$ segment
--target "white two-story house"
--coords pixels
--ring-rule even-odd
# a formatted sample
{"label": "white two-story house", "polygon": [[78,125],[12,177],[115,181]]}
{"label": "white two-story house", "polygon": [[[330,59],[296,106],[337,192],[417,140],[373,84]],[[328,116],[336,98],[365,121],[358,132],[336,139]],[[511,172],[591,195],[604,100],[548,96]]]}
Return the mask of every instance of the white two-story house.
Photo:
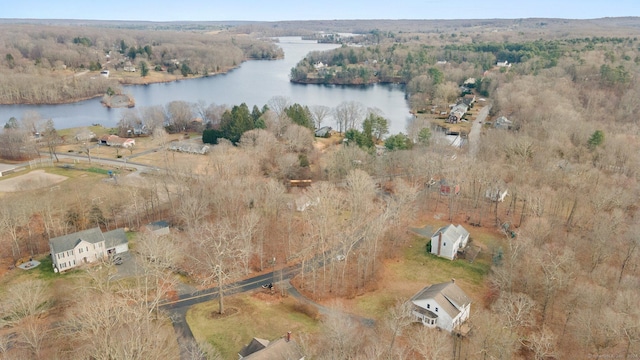
{"label": "white two-story house", "polygon": [[452,260],[456,257],[458,251],[465,248],[469,239],[469,232],[461,225],[456,225],[451,224],[438,229],[431,237],[431,253],[435,255],[443,257]]}
{"label": "white two-story house", "polygon": [[49,239],[50,251],[55,272],[62,272],[78,266],[82,264],[94,262],[107,256],[117,254],[128,251],[128,241],[125,233],[123,229],[118,229],[103,233],[98,227],[77,232]]}
{"label": "white two-story house", "polygon": [[415,295],[409,300],[413,303],[412,313],[419,322],[428,327],[436,327],[450,332],[457,328],[469,318],[471,301],[461,288],[459,288],[453,280],[449,282],[434,284],[423,289]]}

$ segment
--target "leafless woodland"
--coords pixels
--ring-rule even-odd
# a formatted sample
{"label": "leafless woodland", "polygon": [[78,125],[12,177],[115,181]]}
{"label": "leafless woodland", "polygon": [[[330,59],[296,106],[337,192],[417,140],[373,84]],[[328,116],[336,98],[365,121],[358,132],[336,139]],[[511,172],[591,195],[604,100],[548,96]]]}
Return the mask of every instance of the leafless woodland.
{"label": "leafless woodland", "polygon": [[[202,286],[221,285],[287,263],[299,262],[303,267],[296,282],[306,294],[320,301],[363,293],[379,278],[383,260],[396,257],[409,240],[406,229],[417,218],[430,214],[437,208],[452,219],[474,221],[487,228],[499,228],[508,221],[518,236],[501,239],[501,248],[487,249],[496,255],[481,294],[472,307],[473,332],[463,344],[468,359],[505,359],[632,358],[640,357],[640,311],[636,301],[640,297],[639,174],[640,56],[638,39],[630,37],[621,42],[606,40],[589,49],[579,45],[563,54],[555,66],[535,69],[535,61],[518,63],[507,71],[490,71],[492,116],[506,115],[518,125],[513,131],[483,127],[477,156],[436,143],[377,156],[355,146],[333,145],[320,149],[307,131],[298,131],[284,115],[270,111],[265,115],[267,128],[247,131],[237,146],[222,141],[203,160],[177,161],[169,154],[163,157],[161,176],[147,175],[143,186],[113,186],[105,183],[79,182],[60,184],[63,195],[47,190],[0,197],[1,241],[5,263],[47,253],[47,238],[96,225],[106,228],[127,227],[136,231],[152,219],[170,218],[176,230],[166,242],[139,236],[135,250],[142,255],[144,270],[130,283],[113,282],[109,264],[74,275],[73,281],[8,278],[0,294],[3,317],[0,335],[0,355],[6,358],[122,358],[127,353],[138,359],[163,358],[180,350],[165,314],[157,308],[160,300],[174,293],[177,272]],[[400,301],[374,329],[362,329],[345,317],[325,317],[320,335],[309,338],[305,348],[310,358],[352,359],[397,358],[451,359],[453,337],[408,325],[406,311]],[[298,170],[302,153],[310,160],[313,185],[305,190],[287,188],[282,181]],[[446,177],[464,184],[458,197],[445,200],[426,186],[432,178]],[[511,195],[502,203],[486,201],[484,194],[497,180],[507,184]],[[621,78],[607,79],[602,65],[623,71]],[[508,33],[511,41],[536,36],[526,31]],[[612,36],[625,36],[625,26],[611,28]],[[312,204],[304,211],[296,211],[296,200]],[[324,267],[310,262],[316,254],[324,258]],[[604,134],[604,141],[591,140],[598,129]],[[548,35],[571,38],[571,26],[562,35]],[[454,70],[445,79],[461,75]],[[224,313],[224,301],[221,297],[219,310]],[[328,261],[344,255],[344,261]],[[563,25],[552,22],[559,32]],[[99,192],[101,201],[91,200]]]}

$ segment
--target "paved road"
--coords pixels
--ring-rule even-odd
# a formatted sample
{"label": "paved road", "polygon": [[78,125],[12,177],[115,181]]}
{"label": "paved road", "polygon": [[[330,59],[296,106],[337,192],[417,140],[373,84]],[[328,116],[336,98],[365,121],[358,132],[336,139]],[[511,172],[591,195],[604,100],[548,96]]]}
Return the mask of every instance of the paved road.
{"label": "paved road", "polygon": [[469,145],[469,152],[472,158],[476,157],[479,147],[481,129],[488,115],[491,108],[491,104],[487,104],[483,109],[481,109],[476,119],[473,123],[468,137]]}
{"label": "paved road", "polygon": [[[186,320],[186,315],[189,308],[194,305],[200,303],[213,300],[218,298],[218,287],[211,288],[187,294],[180,295],[176,300],[164,302],[159,307],[164,310],[168,311],[179,342],[182,344],[195,339]],[[265,284],[272,283],[275,276],[280,276],[280,270],[264,274],[230,284],[225,286],[224,291],[225,296],[244,292],[257,289]],[[298,264],[293,266],[282,269],[282,278],[287,281],[293,277],[298,271],[300,267]],[[189,359],[188,354],[181,352],[181,359]]]}
{"label": "paved road", "polygon": [[[198,291],[188,294],[179,295],[178,299],[161,303],[159,308],[168,311],[179,342],[193,341],[194,337],[186,320],[186,314],[191,306],[204,302],[214,300],[218,298],[218,287],[215,287]],[[260,275],[224,286],[224,296],[241,293],[261,288],[262,285],[272,283],[274,279],[280,277],[281,270],[283,282],[289,284],[289,280],[299,272],[301,265],[297,264],[278,270]],[[289,287],[288,291],[292,296],[301,301],[309,303],[318,308],[321,314],[326,314],[331,310],[306,298],[293,287]],[[375,324],[375,320],[361,317],[350,314],[344,314],[368,327],[373,327]],[[188,354],[181,354],[181,358],[186,359]]]}
{"label": "paved road", "polygon": [[[218,287],[213,287],[208,289],[197,291],[193,293],[181,295],[175,300],[163,302],[159,308],[172,311],[176,309],[187,308],[193,305],[208,301],[213,300],[218,298]],[[244,292],[260,288],[264,284],[272,283],[276,274],[279,278],[280,270],[277,270],[274,276],[274,271],[243,280],[231,284],[225,285],[224,290],[225,296]],[[282,273],[283,280],[290,279],[299,271],[300,265],[283,268]]]}
{"label": "paved road", "polygon": [[[124,157],[120,159],[113,159],[91,156],[92,163],[96,163],[118,167],[123,167],[132,169],[136,169],[138,171],[151,171],[157,168],[157,167],[139,163],[129,161]],[[84,162],[88,162],[88,157],[84,155],[64,153],[62,154],[57,154],[59,159],[69,159],[76,160]],[[29,166],[28,162],[20,165]]]}

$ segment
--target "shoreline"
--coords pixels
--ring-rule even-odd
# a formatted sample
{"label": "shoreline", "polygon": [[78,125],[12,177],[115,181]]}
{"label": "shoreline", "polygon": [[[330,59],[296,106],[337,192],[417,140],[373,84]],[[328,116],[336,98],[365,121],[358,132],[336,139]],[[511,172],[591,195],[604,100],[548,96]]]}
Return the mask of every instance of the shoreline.
{"label": "shoreline", "polygon": [[[200,74],[196,75],[191,75],[184,77],[179,74],[177,75],[169,74],[155,80],[147,79],[140,77],[113,77],[113,79],[118,81],[119,85],[123,87],[130,86],[137,86],[175,82],[184,80],[197,79],[227,74],[234,70],[238,69],[245,61],[262,61],[279,60],[284,57],[278,57],[273,59],[246,59],[239,64],[214,73],[209,73],[205,75]],[[77,103],[102,97],[106,94],[102,93],[80,98],[65,99],[55,102],[30,102],[8,103],[0,102],[0,106],[23,105],[60,105]],[[132,79],[141,79],[142,81],[137,80],[129,82]]]}
{"label": "shoreline", "polygon": [[291,79],[290,82],[298,84],[304,84],[327,85],[335,85],[358,86],[366,86],[376,84],[398,84],[405,85],[405,83],[399,78],[380,79],[376,78],[367,82],[351,82],[331,81],[327,81],[321,78],[309,78],[302,80],[295,80]]}
{"label": "shoreline", "polygon": [[[176,78],[170,79],[149,80],[140,82],[131,82],[121,81],[124,79],[116,79],[121,87],[134,86],[142,86],[154,84],[168,83],[192,79],[196,79],[219,75],[223,75],[237,68],[235,67],[223,72],[218,72],[213,74],[203,75],[194,75],[180,78],[176,76]],[[77,103],[98,98],[105,96],[105,93],[79,98],[66,99],[56,102],[31,102],[9,103],[0,102],[0,106],[23,105],[60,105]]]}

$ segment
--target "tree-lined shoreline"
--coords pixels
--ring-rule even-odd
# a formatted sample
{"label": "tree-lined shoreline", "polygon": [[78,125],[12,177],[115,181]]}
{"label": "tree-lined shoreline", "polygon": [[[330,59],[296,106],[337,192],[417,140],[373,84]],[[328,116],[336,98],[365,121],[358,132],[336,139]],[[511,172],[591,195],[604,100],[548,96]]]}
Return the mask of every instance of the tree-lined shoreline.
{"label": "tree-lined shoreline", "polygon": [[0,24],[0,31],[0,104],[55,104],[72,103],[102,96],[110,89],[116,93],[122,93],[122,85],[160,83],[225,73],[239,66],[243,62],[249,60],[278,59],[284,56],[283,52],[274,42],[249,35],[221,31],[213,33],[148,30],[128,30],[108,28],[13,24]]}

